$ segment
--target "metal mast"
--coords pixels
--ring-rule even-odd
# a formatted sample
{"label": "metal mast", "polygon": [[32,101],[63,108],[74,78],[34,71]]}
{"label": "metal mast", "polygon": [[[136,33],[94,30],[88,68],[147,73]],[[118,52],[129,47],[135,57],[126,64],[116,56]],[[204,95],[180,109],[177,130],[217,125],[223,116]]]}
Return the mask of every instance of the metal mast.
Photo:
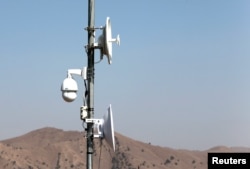
{"label": "metal mast", "polygon": [[[87,124],[84,126],[86,133],[86,137],[87,141],[86,144],[87,148],[86,155],[86,169],[93,169],[93,155],[94,149],[93,142],[94,138],[104,138],[113,149],[115,152],[115,143],[113,121],[111,105],[109,106],[108,110],[103,119],[94,119],[94,79],[95,71],[94,67],[95,63],[94,50],[99,48],[101,53],[100,62],[103,58],[103,55],[106,55],[108,59],[108,63],[111,64],[112,54],[112,43],[115,42],[120,46],[120,38],[118,34],[116,38],[112,38],[111,25],[110,19],[108,16],[106,20],[106,25],[103,27],[95,28],[94,24],[95,22],[95,0],[88,0],[88,26],[86,29],[88,32],[88,45],[85,47],[87,55],[87,68],[85,67],[82,69],[68,69],[67,77],[63,82],[61,87],[62,95],[63,99],[67,102],[71,102],[75,100],[77,96],[78,87],[76,81],[71,77],[74,75],[81,76],[84,80],[86,89],[85,96],[83,101],[83,105],[80,110],[81,119],[83,120],[83,124]],[[102,29],[102,35],[98,39],[97,44],[95,41],[95,29]],[[98,131],[94,133],[94,127]],[[87,79],[87,85],[85,84]]]}
{"label": "metal mast", "polygon": [[[88,60],[87,74],[88,86],[88,92],[87,103],[88,111],[87,109],[88,114],[88,118],[90,119],[94,118],[94,69],[94,61],[95,63],[94,56],[94,49],[92,46],[94,43],[94,39],[95,31],[94,27],[95,17],[95,0],[88,0],[88,29],[87,27],[88,35],[88,46],[87,50]],[[92,169],[93,167],[93,123],[87,123],[87,154],[86,158],[87,162],[86,167],[88,169]]]}

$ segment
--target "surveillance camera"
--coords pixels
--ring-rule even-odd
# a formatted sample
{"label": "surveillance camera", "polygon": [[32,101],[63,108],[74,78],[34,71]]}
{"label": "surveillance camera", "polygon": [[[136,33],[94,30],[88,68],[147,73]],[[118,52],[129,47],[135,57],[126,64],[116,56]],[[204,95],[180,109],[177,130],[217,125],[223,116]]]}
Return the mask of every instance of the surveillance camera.
{"label": "surveillance camera", "polygon": [[63,81],[61,88],[62,94],[63,99],[67,102],[71,102],[75,100],[77,96],[77,92],[78,88],[76,81],[73,78],[69,77],[67,78]]}

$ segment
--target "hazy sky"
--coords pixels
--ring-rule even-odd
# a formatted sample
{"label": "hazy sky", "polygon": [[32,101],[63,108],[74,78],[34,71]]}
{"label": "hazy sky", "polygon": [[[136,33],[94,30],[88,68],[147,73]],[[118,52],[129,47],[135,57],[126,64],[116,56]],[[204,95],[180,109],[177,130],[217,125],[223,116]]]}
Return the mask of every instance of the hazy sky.
{"label": "hazy sky", "polygon": [[[95,65],[95,118],[101,118],[111,102],[113,110],[115,130],[122,134],[144,142],[151,142],[152,144],[175,148],[196,149],[207,149],[217,145],[236,146],[250,146],[250,9],[250,0],[169,0],[147,1],[96,0],[95,26],[104,26],[107,16],[111,17],[113,36],[120,34],[121,40],[121,46],[113,45],[113,63],[109,66],[106,58],[100,63]],[[60,89],[68,68],[81,68],[87,65],[87,59],[84,47],[87,43],[87,33],[84,29],[87,25],[87,9],[88,4],[86,0],[45,0],[41,1],[25,0],[19,1],[15,0],[9,1],[0,0],[0,74],[1,80],[0,117],[0,140],[20,135],[35,129],[48,126],[69,130],[83,130],[79,109],[82,104],[83,82],[81,78],[75,77],[78,83],[79,89],[77,101],[70,103],[63,102]],[[99,54],[97,50],[95,59],[99,60]],[[96,36],[100,35],[101,31],[97,31]]]}

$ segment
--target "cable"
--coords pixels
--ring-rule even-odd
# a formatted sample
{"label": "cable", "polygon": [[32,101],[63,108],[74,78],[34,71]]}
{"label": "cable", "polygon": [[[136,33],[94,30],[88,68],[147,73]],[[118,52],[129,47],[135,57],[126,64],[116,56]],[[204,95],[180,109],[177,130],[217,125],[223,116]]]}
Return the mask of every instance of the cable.
{"label": "cable", "polygon": [[97,64],[101,62],[103,60],[101,59],[98,61],[94,63]]}
{"label": "cable", "polygon": [[88,90],[86,80],[84,80],[85,90],[84,99],[83,103],[85,107],[86,105],[86,99],[88,96]]}

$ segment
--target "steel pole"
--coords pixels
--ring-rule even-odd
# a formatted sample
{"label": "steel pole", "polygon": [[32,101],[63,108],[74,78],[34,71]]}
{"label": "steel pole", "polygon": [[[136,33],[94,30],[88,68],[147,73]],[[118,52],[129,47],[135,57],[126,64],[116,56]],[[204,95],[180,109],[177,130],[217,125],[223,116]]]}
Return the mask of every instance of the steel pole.
{"label": "steel pole", "polygon": [[[94,39],[95,31],[94,27],[95,17],[94,8],[95,10],[95,1],[93,0],[88,0],[88,47],[87,53],[88,55],[88,66],[87,70],[88,88],[87,106],[88,108],[88,118],[94,118],[94,69],[94,48],[90,47],[94,44]],[[91,123],[87,123],[87,160],[86,168],[88,169],[92,169],[93,167],[93,154],[94,150],[93,149],[93,124]]]}

